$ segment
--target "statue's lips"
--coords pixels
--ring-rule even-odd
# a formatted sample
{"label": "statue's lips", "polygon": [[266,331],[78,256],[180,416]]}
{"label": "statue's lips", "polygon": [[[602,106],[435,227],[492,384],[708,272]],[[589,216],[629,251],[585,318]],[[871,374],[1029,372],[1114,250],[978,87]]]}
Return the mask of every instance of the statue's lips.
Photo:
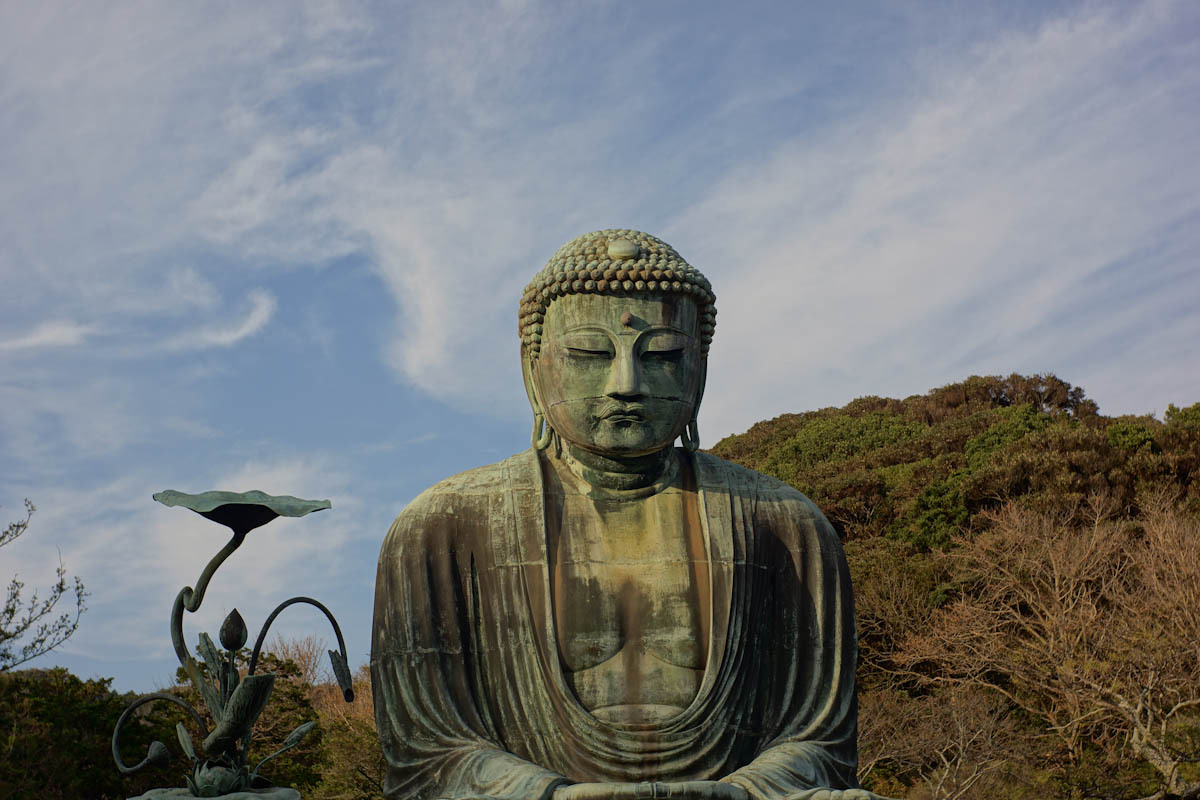
{"label": "statue's lips", "polygon": [[612,422],[645,421],[645,416],[640,408],[614,408],[605,410],[599,415],[599,419]]}

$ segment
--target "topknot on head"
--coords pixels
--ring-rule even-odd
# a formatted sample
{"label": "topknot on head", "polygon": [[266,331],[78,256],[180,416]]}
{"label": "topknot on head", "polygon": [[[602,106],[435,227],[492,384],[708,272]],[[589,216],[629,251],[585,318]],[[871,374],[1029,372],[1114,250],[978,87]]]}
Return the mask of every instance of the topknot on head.
{"label": "topknot on head", "polygon": [[686,262],[672,247],[656,237],[639,231],[626,229],[609,229],[584,234],[565,243],[527,286],[522,296],[519,314],[519,334],[522,340],[522,350],[535,360],[539,356],[543,321],[547,308],[555,298],[570,294],[588,293],[620,296],[633,293],[675,293],[692,297],[699,312],[701,352],[707,355],[715,327],[715,296],[710,283],[701,273]]}

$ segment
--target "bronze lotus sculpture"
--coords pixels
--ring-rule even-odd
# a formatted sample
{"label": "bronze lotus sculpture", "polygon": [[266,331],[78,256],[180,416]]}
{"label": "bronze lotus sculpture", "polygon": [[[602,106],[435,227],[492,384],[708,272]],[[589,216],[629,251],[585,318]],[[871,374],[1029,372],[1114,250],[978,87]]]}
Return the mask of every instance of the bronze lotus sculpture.
{"label": "bronze lotus sculpture", "polygon": [[396,519],[383,544],[378,564],[371,667],[377,727],[387,764],[385,797],[409,800],[626,800],[667,797],[695,800],[786,800],[872,798],[856,781],[855,619],[849,575],[838,536],[816,505],[789,485],[700,451],[696,417],[705,388],[709,347],[715,330],[715,298],[708,280],[662,240],[634,230],[603,230],[568,241],[530,282],[520,303],[521,368],[534,419],[530,450],[442,481],[413,500]]}
{"label": "bronze lotus sculpture", "polygon": [[308,597],[294,597],[283,602],[269,615],[256,640],[244,676],[238,667],[237,656],[248,641],[248,629],[236,608],[224,620],[218,636],[223,651],[217,647],[207,633],[200,633],[197,650],[204,667],[191,655],[183,639],[183,614],[198,611],[215,571],[240,546],[251,531],[280,516],[298,517],[330,507],[329,500],[313,501],[287,496],[272,496],[256,491],[241,493],[215,491],[192,495],[170,490],[154,494],[154,499],[168,506],[182,506],[231,529],[234,535],[206,565],[194,588],[185,586],[177,595],[171,613],[171,637],[181,665],[198,692],[216,725],[208,732],[202,717],[188,702],[171,693],[153,693],[139,697],[126,708],[114,728],[112,754],[119,770],[127,775],[148,766],[165,766],[171,758],[166,745],[155,740],[143,760],[131,767],[124,764],[119,751],[120,732],[140,706],[160,699],[183,707],[205,735],[197,749],[182,721],[176,725],[180,747],[193,768],[185,777],[187,789],[154,790],[143,797],[215,797],[245,793],[266,793],[274,800],[287,800],[300,796],[291,789],[270,789],[270,783],[259,773],[262,766],[276,756],[298,745],[316,723],[302,723],[287,737],[280,748],[251,769],[247,762],[254,724],[269,701],[275,678],[273,673],[256,674],[259,658],[270,625],[284,609],[299,602],[317,607],[330,621],[338,642],[338,651],[328,651],[334,674],[347,702],[354,700],[343,635],[331,612],[322,604]]}

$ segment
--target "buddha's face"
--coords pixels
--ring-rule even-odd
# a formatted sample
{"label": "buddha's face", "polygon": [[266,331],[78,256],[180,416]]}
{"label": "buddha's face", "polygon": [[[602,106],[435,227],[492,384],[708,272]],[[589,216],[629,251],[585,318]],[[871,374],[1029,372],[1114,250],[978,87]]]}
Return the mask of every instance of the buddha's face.
{"label": "buddha's face", "polygon": [[547,422],[567,443],[608,456],[635,456],[654,452],[670,445],[686,427],[696,408],[704,367],[699,347],[697,309],[691,298],[681,295],[610,296],[594,294],[575,294],[556,299],[547,309],[543,327],[541,351],[531,376]]}

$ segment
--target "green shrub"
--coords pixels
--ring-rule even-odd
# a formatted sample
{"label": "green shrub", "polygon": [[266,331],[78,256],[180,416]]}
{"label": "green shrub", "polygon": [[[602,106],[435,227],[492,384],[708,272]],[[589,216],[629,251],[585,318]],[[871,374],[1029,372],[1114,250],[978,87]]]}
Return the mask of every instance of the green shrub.
{"label": "green shrub", "polygon": [[[117,719],[134,696],[113,693],[110,678],[82,680],[63,668],[19,670],[0,674],[0,798],[36,798],[48,800],[105,800],[138,795],[156,786],[183,786],[184,767],[180,758],[164,769],[146,769],[132,776],[120,775],[111,757],[111,735]],[[173,746],[175,741],[174,724],[184,713],[169,703],[159,702],[150,706],[122,731],[122,757],[129,766],[143,759],[153,738]]]}

